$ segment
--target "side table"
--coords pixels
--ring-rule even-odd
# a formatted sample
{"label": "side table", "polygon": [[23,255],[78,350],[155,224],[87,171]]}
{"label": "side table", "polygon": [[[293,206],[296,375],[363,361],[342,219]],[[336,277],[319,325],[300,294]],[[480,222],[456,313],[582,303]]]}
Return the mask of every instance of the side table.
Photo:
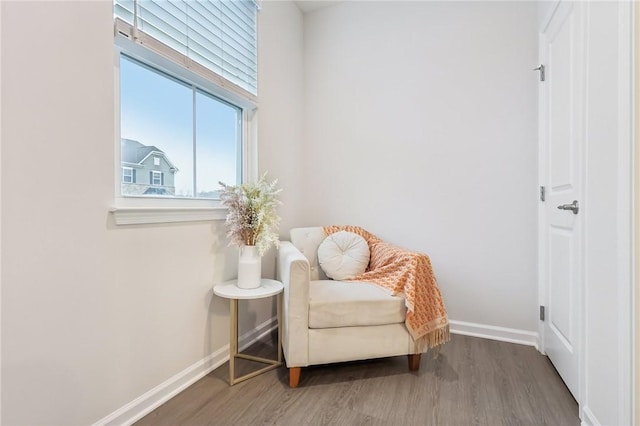
{"label": "side table", "polygon": [[[281,282],[269,279],[262,279],[260,287],[253,289],[242,289],[236,286],[237,280],[228,281],[218,285],[214,286],[213,290],[216,295],[230,300],[230,345],[229,368],[229,382],[232,387],[235,384],[276,368],[282,365],[281,328],[282,326],[282,294],[284,286]],[[276,360],[240,353],[238,351],[238,300],[243,299],[256,299],[269,297],[277,295],[277,319],[278,323],[277,338],[278,354]],[[235,362],[236,358],[246,359],[252,361],[264,363],[268,365],[251,373],[235,378]]]}

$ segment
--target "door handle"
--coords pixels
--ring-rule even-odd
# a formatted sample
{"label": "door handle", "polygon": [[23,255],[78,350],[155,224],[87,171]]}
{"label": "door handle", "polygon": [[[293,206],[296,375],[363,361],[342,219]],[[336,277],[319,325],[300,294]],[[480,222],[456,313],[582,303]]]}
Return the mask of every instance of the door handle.
{"label": "door handle", "polygon": [[571,204],[563,204],[556,207],[560,210],[569,210],[573,212],[573,213],[577,215],[579,210],[578,200],[574,200]]}

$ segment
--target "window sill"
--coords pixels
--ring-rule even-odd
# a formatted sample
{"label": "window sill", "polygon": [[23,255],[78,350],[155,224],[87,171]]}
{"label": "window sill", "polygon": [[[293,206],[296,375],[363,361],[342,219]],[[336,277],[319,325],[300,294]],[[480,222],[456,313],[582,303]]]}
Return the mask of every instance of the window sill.
{"label": "window sill", "polygon": [[225,220],[229,209],[222,207],[117,207],[110,210],[114,217],[116,225],[156,224],[161,223],[191,222],[198,221],[216,221]]}

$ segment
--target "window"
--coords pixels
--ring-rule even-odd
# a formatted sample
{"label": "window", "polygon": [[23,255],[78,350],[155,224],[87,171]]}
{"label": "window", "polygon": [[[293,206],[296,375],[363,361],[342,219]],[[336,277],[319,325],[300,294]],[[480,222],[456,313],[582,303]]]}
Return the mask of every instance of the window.
{"label": "window", "polygon": [[[123,176],[121,188],[122,194],[128,196],[154,196],[190,198],[218,198],[219,181],[234,184],[238,182],[241,174],[242,134],[242,109],[220,99],[197,86],[168,75],[122,54],[120,64],[120,104],[121,166],[157,172],[151,173],[148,184],[154,186],[165,185],[165,192],[149,191],[140,182],[134,186]],[[160,176],[164,176],[162,183]]]}
{"label": "window", "polygon": [[136,170],[129,167],[122,167],[122,182],[125,183],[131,184],[136,182]]}
{"label": "window", "polygon": [[119,53],[120,131],[120,152],[119,165],[123,171],[119,190],[123,197],[190,199],[219,199],[219,181],[235,185],[242,181],[244,171],[246,147],[252,145],[245,140],[257,102],[257,3],[252,0],[196,0],[192,1],[114,0],[116,47]]}
{"label": "window", "polygon": [[155,171],[151,171],[150,174],[150,181],[151,185],[158,186],[164,185],[163,181],[164,181],[162,172]]}

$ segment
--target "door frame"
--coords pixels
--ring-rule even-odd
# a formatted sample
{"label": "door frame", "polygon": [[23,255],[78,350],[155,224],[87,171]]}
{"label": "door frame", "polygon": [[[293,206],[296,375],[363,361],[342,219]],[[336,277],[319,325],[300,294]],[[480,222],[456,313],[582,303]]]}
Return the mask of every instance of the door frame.
{"label": "door frame", "polygon": [[636,178],[639,164],[636,160],[638,146],[635,131],[638,124],[636,104],[640,100],[635,96],[637,72],[636,62],[637,30],[635,25],[637,9],[635,2],[621,2],[618,11],[618,85],[618,107],[620,112],[618,118],[618,136],[617,140],[618,150],[618,189],[620,196],[618,200],[619,220],[617,235],[619,253],[618,268],[618,305],[620,309],[618,313],[619,323],[618,335],[619,339],[618,350],[621,357],[618,372],[619,394],[631,393],[629,400],[622,398],[618,403],[619,418],[633,420],[637,411],[637,387],[633,376],[637,377],[636,364],[637,326],[638,310],[639,306],[636,302],[636,293],[639,263],[636,258],[636,231],[640,224],[637,219],[639,211],[637,194],[640,187]]}

